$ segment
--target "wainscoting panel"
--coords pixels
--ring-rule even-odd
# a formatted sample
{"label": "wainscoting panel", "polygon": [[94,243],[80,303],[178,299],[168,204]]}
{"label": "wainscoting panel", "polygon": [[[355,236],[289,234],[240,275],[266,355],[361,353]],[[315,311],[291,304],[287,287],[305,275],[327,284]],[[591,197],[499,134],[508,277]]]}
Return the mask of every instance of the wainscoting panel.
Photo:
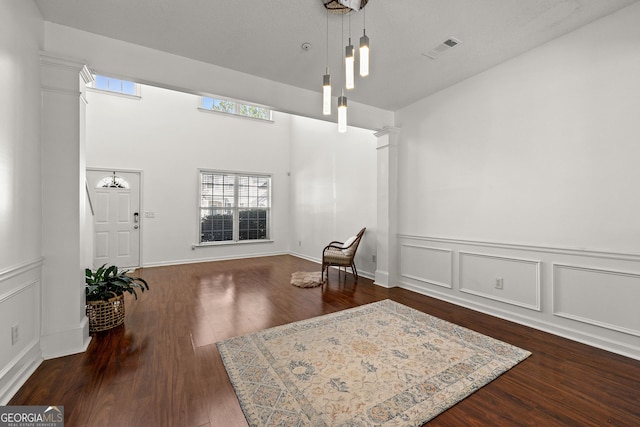
{"label": "wainscoting panel", "polygon": [[640,274],[612,270],[588,268],[573,265],[553,264],[553,313],[558,316],[567,318],[636,336],[640,336]]}
{"label": "wainscoting panel", "polygon": [[522,259],[461,251],[459,261],[460,291],[471,294],[534,310],[540,311],[541,265],[540,261]]}
{"label": "wainscoting panel", "polygon": [[[0,405],[4,405],[12,395],[24,382],[42,360],[42,356],[39,345],[40,341],[41,273],[42,257],[10,268],[0,272],[0,347]],[[17,328],[17,336],[12,336],[14,328]]]}
{"label": "wainscoting panel", "polygon": [[[431,236],[398,234],[398,276],[396,281],[400,287],[478,311],[499,317],[590,345],[640,360],[640,253],[626,253],[582,248],[538,246],[517,243],[477,241]],[[448,271],[449,265],[453,266],[451,282],[437,275]],[[503,289],[496,289],[496,279],[502,279]],[[431,282],[444,282],[448,287],[432,286]]]}
{"label": "wainscoting panel", "polygon": [[447,288],[452,288],[453,278],[453,250],[425,246],[406,244],[401,244],[401,256],[400,275],[406,278]]}

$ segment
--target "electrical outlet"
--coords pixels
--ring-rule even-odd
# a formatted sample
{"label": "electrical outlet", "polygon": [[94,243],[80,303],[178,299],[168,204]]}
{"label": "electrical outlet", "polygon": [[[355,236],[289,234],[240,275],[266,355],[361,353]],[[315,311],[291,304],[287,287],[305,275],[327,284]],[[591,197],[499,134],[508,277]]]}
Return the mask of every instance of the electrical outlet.
{"label": "electrical outlet", "polygon": [[377,258],[376,254],[373,254],[372,257],[372,262],[375,263],[377,262]]}
{"label": "electrical outlet", "polygon": [[498,289],[502,290],[504,285],[504,283],[503,278],[496,278],[495,284],[495,288]]}
{"label": "electrical outlet", "polygon": [[299,241],[299,246],[301,246],[301,241]]}
{"label": "electrical outlet", "polygon": [[19,326],[20,325],[16,324],[12,326],[11,331],[11,337],[12,345],[15,345],[19,340]]}

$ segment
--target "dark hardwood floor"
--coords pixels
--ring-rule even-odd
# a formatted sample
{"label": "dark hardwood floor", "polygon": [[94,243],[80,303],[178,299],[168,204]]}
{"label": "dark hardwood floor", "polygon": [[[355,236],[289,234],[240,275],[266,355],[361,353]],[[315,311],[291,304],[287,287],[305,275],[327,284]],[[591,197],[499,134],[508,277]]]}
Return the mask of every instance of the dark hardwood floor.
{"label": "dark hardwood floor", "polygon": [[245,420],[215,345],[219,340],[388,298],[419,310],[531,351],[532,356],[428,423],[436,426],[640,426],[640,362],[404,290],[379,288],[363,277],[355,284],[352,276],[332,270],[328,286],[306,289],[295,288],[289,284],[291,272],[318,270],[319,265],[291,256],[272,257],[142,269],[136,272],[150,282],[151,290],[136,300],[127,296],[125,326],[95,335],[86,353],[44,361],[11,401],[9,405],[64,405],[66,426],[224,426],[246,426]]}

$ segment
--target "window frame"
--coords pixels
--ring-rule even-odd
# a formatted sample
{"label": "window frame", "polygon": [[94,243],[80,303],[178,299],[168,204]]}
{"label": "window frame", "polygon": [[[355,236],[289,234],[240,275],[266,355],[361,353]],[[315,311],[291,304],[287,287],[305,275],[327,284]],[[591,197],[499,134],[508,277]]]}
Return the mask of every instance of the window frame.
{"label": "window frame", "polygon": [[[229,115],[231,116],[247,118],[248,119],[257,120],[261,122],[273,123],[273,109],[264,105],[254,104],[232,99],[213,96],[203,96],[205,95],[199,97],[199,101],[198,110],[204,112]],[[243,108],[256,108],[264,110],[268,112],[268,118],[259,117],[243,114],[239,111]],[[229,104],[233,111],[227,111],[213,108],[217,101],[218,104],[223,103]],[[212,100],[212,108],[205,106],[205,99]]]}
{"label": "window frame", "polygon": [[[272,202],[273,192],[272,188],[273,182],[273,175],[269,173],[247,172],[231,171],[215,169],[206,169],[202,168],[198,170],[198,190],[197,223],[197,244],[193,247],[244,244],[272,242],[272,215],[273,209]],[[233,176],[233,205],[225,208],[233,212],[232,235],[232,240],[202,241],[202,219],[203,211],[209,209],[215,209],[215,207],[207,206],[203,206],[203,175],[210,175]],[[243,177],[264,178],[268,180],[267,207],[254,207],[266,210],[266,238],[262,239],[240,239],[240,211],[250,208],[252,206],[240,206],[239,199],[239,178]]]}
{"label": "window frame", "polygon": [[[141,97],[141,85],[133,81],[117,77],[109,76],[103,74],[99,74],[95,73],[93,76],[93,81],[86,87],[90,90],[98,93],[107,94],[113,95],[126,98],[139,100]],[[133,94],[120,91],[96,87],[97,81],[99,77],[104,78],[111,80],[119,81],[122,83],[129,83],[134,85],[134,89]]]}

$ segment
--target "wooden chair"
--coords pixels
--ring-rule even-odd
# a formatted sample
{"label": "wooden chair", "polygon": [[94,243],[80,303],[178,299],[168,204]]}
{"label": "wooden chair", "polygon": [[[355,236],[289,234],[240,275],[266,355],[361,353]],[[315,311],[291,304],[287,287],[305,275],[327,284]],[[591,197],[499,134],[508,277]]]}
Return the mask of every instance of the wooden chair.
{"label": "wooden chair", "polygon": [[345,272],[347,267],[351,267],[353,273],[357,281],[358,275],[354,260],[357,249],[366,228],[362,228],[358,233],[358,234],[350,238],[346,242],[333,241],[326,246],[323,250],[322,259],[322,272],[321,276],[323,283],[325,270],[327,270],[327,278],[328,276],[328,268],[331,266],[345,267]]}

